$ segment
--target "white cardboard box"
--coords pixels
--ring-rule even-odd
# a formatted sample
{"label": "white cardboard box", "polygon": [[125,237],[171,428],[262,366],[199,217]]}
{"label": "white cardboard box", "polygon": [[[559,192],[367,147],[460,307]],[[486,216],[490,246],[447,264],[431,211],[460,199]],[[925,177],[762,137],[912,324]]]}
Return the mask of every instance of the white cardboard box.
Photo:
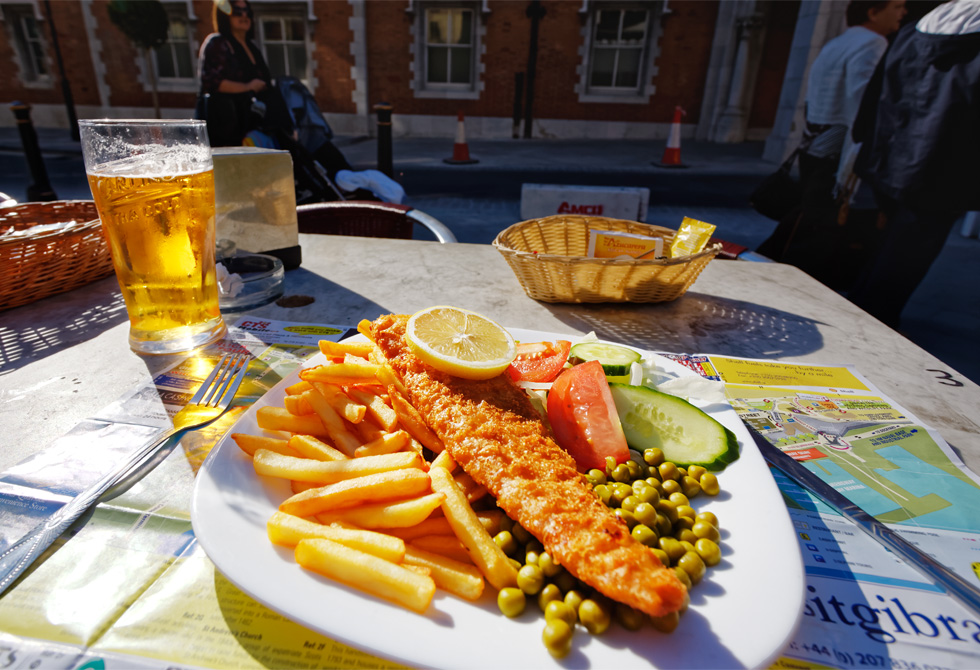
{"label": "white cardboard box", "polygon": [[580,214],[645,222],[649,198],[649,189],[634,187],[624,187],[557,185],[525,183],[522,187],[521,204],[521,218],[525,220],[558,214]]}

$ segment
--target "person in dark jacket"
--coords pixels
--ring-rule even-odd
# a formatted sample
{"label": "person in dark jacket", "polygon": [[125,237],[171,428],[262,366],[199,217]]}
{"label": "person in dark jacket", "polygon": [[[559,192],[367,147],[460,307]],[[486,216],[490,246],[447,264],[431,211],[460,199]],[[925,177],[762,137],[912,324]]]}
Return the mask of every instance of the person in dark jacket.
{"label": "person in dark jacket", "polygon": [[916,23],[905,26],[898,34],[869,82],[853,130],[853,139],[863,144],[856,163],[856,173],[871,187],[887,222],[882,243],[848,295],[848,299],[891,327],[898,328],[903,308],[941,251],[955,222],[966,212],[980,209],[980,3],[976,0],[954,0],[936,7]]}
{"label": "person in dark jacket", "polygon": [[[214,3],[212,18],[214,32],[207,37],[201,47],[199,61],[199,77],[202,95],[208,94],[207,117],[209,138],[212,146],[240,146],[249,132],[258,129],[290,135],[294,132],[293,124],[282,98],[272,81],[272,75],[254,39],[254,23],[252,9],[247,0],[232,0],[230,4]],[[231,12],[226,13],[222,6]]]}

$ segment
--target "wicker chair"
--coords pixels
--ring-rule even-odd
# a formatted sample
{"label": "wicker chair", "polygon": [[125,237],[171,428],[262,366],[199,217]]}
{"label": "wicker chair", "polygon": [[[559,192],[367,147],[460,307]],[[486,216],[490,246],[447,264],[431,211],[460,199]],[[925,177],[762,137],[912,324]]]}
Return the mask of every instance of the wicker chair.
{"label": "wicker chair", "polygon": [[297,206],[298,228],[300,233],[412,239],[415,224],[423,225],[440,243],[456,243],[457,239],[447,226],[429,215],[405,205],[368,201],[334,201],[301,205]]}

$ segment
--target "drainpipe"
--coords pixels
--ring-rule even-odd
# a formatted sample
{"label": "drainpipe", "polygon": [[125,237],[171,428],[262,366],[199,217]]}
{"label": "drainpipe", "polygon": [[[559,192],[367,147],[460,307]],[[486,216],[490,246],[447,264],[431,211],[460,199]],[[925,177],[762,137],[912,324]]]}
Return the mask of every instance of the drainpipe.
{"label": "drainpipe", "polygon": [[526,79],[527,91],[525,102],[524,125],[524,138],[532,138],[533,103],[538,45],[539,23],[546,13],[546,9],[541,6],[540,0],[532,0],[528,6],[526,14],[531,20],[531,27]]}
{"label": "drainpipe", "polygon": [[66,107],[68,116],[68,122],[72,140],[76,141],[80,141],[80,134],[77,121],[77,117],[72,95],[69,81],[66,74],[50,4],[50,0],[45,0],[45,4],[46,16],[50,31],[52,40],[52,44],[55,54],[60,76],[62,92]]}

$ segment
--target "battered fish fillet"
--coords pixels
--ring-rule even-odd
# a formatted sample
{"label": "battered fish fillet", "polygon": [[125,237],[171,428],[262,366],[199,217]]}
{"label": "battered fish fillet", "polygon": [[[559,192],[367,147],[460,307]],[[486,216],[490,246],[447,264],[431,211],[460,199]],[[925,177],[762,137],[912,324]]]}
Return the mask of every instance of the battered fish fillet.
{"label": "battered fish fillet", "polygon": [[551,555],[574,576],[610,598],[657,617],[682,609],[687,600],[687,590],[671,570],[663,566],[652,550],[631,537],[627,527],[599,500],[577,469],[574,460],[553,441],[525,392],[503,375],[484,381],[465,380],[434,370],[412,354],[404,337],[407,315],[385,315],[372,322],[372,338],[406,388],[412,402],[460,467],[494,495],[500,507],[541,542]]}

